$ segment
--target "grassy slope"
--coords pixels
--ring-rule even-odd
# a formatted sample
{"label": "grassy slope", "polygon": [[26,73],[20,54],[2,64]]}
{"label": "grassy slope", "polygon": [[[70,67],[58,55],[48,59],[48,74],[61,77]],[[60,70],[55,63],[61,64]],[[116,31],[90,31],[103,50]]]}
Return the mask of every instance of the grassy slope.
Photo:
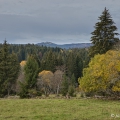
{"label": "grassy slope", "polygon": [[[88,99],[46,99],[1,99],[0,102],[0,120],[114,120],[112,119],[118,120],[120,119],[120,102],[118,101],[107,101]],[[118,118],[112,118],[111,115],[111,114],[115,114],[119,115]]]}

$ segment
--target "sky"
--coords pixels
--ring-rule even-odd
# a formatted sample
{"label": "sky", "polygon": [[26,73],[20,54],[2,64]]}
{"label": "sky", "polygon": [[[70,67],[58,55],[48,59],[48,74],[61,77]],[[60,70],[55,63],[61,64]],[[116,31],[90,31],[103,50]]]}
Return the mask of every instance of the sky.
{"label": "sky", "polygon": [[34,43],[34,44],[42,42],[52,42],[58,44],[80,43],[90,43],[91,34],[94,30],[95,23],[98,22],[98,18],[102,13],[105,7],[108,9],[118,29],[117,32],[120,33],[120,0],[0,0],[0,43],[3,43],[5,39],[6,39],[8,43],[17,44],[21,44]]}

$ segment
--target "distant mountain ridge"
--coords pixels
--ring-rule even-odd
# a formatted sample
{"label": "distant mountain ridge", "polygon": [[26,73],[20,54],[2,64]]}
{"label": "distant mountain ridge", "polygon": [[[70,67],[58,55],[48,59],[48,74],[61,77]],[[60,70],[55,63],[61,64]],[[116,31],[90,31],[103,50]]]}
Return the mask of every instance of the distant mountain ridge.
{"label": "distant mountain ridge", "polygon": [[66,44],[60,45],[50,42],[40,42],[42,43],[37,43],[36,45],[50,47],[58,47],[64,49],[77,48],[87,48],[93,45],[91,44],[93,43],[76,43]]}

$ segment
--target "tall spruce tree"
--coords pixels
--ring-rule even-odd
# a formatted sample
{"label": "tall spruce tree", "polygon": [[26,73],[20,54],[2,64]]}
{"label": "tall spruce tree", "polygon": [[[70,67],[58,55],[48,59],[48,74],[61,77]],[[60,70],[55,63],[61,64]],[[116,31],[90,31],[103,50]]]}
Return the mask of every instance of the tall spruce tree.
{"label": "tall spruce tree", "polygon": [[108,50],[112,49],[112,48],[119,40],[120,39],[115,36],[120,35],[114,31],[118,30],[117,29],[117,27],[113,24],[115,24],[109,12],[106,8],[106,6],[104,10],[105,11],[103,11],[101,16],[97,19],[100,21],[96,23],[94,28],[96,29],[91,33],[92,35],[91,40],[93,45],[94,46],[90,47],[89,53],[92,58],[94,55],[100,53],[98,54],[103,54],[107,52]]}
{"label": "tall spruce tree", "polygon": [[47,52],[46,51],[45,59],[42,61],[45,61],[41,64],[44,64],[42,66],[43,70],[48,70],[54,72],[55,72],[56,62],[56,58],[55,53],[51,50]]}
{"label": "tall spruce tree", "polygon": [[4,82],[3,75],[4,77],[3,72],[3,57],[2,50],[0,50],[0,97],[3,97],[4,95],[4,89],[3,84]]}
{"label": "tall spruce tree", "polygon": [[9,78],[7,82],[7,86],[6,87],[8,94],[9,95],[11,91],[16,92],[14,90],[15,88],[14,87],[16,83],[16,81],[18,77],[20,70],[20,63],[19,63],[17,55],[15,53],[11,53],[13,54],[10,54],[9,58],[10,56],[10,62],[11,68],[8,72],[9,76]]}
{"label": "tall spruce tree", "polygon": [[9,53],[7,41],[5,40],[3,44],[3,46],[0,52],[0,97],[4,97],[5,95],[9,95],[11,91],[12,87],[12,86],[15,82],[17,78],[19,71],[19,63],[17,58],[15,54],[11,54]]}
{"label": "tall spruce tree", "polygon": [[65,75],[64,74],[63,78],[61,90],[62,95],[65,96],[67,95],[69,87],[69,78]]}
{"label": "tall spruce tree", "polygon": [[33,97],[31,96],[35,93],[31,93],[33,92],[31,91],[36,92],[37,77],[38,77],[39,70],[39,66],[34,56],[32,55],[28,57],[26,64],[24,67],[24,70],[25,78],[24,82],[20,82],[21,87],[20,96],[22,98]]}

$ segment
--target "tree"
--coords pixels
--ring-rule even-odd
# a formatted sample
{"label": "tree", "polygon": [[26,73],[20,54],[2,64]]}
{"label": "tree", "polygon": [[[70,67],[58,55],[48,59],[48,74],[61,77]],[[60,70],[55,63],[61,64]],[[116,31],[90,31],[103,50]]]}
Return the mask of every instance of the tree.
{"label": "tree", "polygon": [[76,84],[78,84],[78,78],[82,76],[83,64],[83,63],[82,59],[78,56],[75,57],[74,71],[73,73],[75,78]]}
{"label": "tree", "polygon": [[89,66],[88,68],[84,68],[83,73],[83,77],[79,78],[80,88],[82,90],[86,93],[98,94],[107,95],[111,96],[111,95],[115,96],[118,95],[119,97],[120,93],[120,53],[119,51],[115,51],[109,50],[111,51],[106,52],[106,54],[102,54],[102,55],[99,54],[94,56],[94,58],[92,58],[89,64]]}
{"label": "tree", "polygon": [[46,70],[50,71],[55,72],[55,70],[56,64],[55,66],[56,57],[54,53],[55,52],[49,51],[45,53],[47,54],[44,55],[45,59],[44,57],[41,64],[41,68],[42,70]]}
{"label": "tree", "polygon": [[76,86],[76,82],[74,74],[74,72],[71,77],[71,79],[70,84],[75,87]]}
{"label": "tree", "polygon": [[40,90],[44,92],[45,96],[49,96],[50,92],[51,94],[52,86],[52,80],[54,76],[52,72],[50,71],[43,70],[43,71],[39,73],[37,82],[37,86],[39,89]]}
{"label": "tree", "polygon": [[25,60],[20,62],[20,66],[23,67],[26,65],[26,61]]}
{"label": "tree", "polygon": [[17,55],[14,53],[13,52],[10,56],[10,63],[11,67],[7,74],[8,74],[9,77],[7,81],[6,82],[6,87],[8,94],[9,95],[11,91],[15,92],[15,86],[20,70],[20,65],[18,61]]}
{"label": "tree", "polygon": [[26,65],[26,61],[21,61],[20,64],[20,70],[17,81],[16,82],[16,90],[15,90],[18,95],[20,92],[20,87],[21,89],[20,82],[24,82],[24,77],[25,79],[24,72],[24,66]]}
{"label": "tree", "polygon": [[12,53],[11,55],[8,50],[8,45],[6,39],[3,44],[3,46],[0,52],[0,97],[4,97],[5,95],[9,95],[12,89],[12,87],[16,80],[17,79],[20,67],[19,64],[16,54]]}
{"label": "tree", "polygon": [[58,95],[61,89],[62,79],[63,81],[63,75],[64,73],[60,70],[56,70],[54,74],[54,77],[52,81],[52,87],[54,91],[56,94],[57,95]]}
{"label": "tree", "polygon": [[91,33],[92,35],[91,39],[93,46],[91,46],[89,52],[90,56],[92,56],[93,58],[94,55],[100,53],[98,54],[103,54],[107,52],[108,50],[112,49],[112,48],[119,40],[120,39],[115,36],[120,35],[114,31],[118,30],[117,29],[117,27],[113,24],[115,24],[108,10],[107,11],[106,7],[102,13],[102,15],[98,18],[99,22],[96,23],[94,28],[96,29]]}
{"label": "tree", "polygon": [[68,94],[69,84],[69,78],[65,75],[64,74],[63,78],[61,90],[62,95],[65,96]]}
{"label": "tree", "polygon": [[24,74],[25,78],[24,82],[20,82],[21,87],[20,96],[22,98],[31,97],[35,94],[33,92],[32,94],[33,90],[35,93],[37,84],[37,79],[39,71],[39,67],[37,62],[34,57],[35,56],[30,55],[28,58],[26,63],[24,67]]}
{"label": "tree", "polygon": [[67,71],[66,71],[69,78],[71,77],[74,72],[76,66],[75,61],[75,55],[73,51],[71,49],[68,54],[66,63]]}

